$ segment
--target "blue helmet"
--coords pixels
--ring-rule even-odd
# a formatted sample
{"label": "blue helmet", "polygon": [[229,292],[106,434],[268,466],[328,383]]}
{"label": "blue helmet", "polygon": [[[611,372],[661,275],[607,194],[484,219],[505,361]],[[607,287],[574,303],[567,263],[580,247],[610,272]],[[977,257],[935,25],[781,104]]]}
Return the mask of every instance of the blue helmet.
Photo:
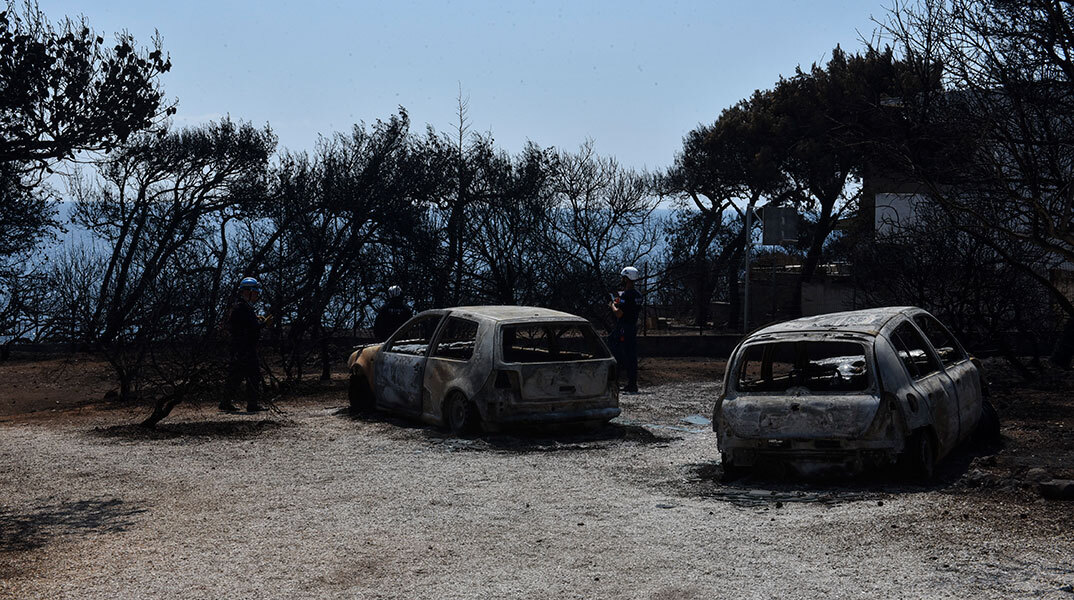
{"label": "blue helmet", "polygon": [[239,287],[240,290],[245,289],[249,289],[260,293],[262,290],[260,282],[256,278],[250,277],[246,277],[241,280]]}

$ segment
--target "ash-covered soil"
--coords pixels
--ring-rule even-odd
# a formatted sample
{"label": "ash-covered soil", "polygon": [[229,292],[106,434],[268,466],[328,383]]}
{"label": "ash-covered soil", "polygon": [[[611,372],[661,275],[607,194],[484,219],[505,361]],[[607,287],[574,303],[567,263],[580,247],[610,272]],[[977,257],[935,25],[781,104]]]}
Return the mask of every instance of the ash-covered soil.
{"label": "ash-covered soil", "polygon": [[[708,374],[723,367],[703,361],[679,361],[665,371],[679,376],[651,376],[641,394],[622,396],[623,415],[603,430],[515,433],[456,439],[415,423],[383,416],[350,418],[341,386],[316,396],[278,402],[279,411],[246,416],[184,406],[152,432],[131,425],[145,414],[128,407],[56,412],[0,421],[0,598],[850,598],[1074,598],[1074,505],[1040,499],[1026,475],[1028,467],[1062,471],[1063,436],[1038,451],[1034,445],[1068,420],[1052,396],[1033,396],[1049,408],[1044,419],[1023,415],[1005,424],[1002,449],[967,448],[946,462],[938,481],[928,486],[900,483],[880,474],[842,481],[779,481],[759,475],[723,484],[713,434],[706,421],[720,385]],[[1017,395],[1001,401],[1001,413],[1021,410]]]}

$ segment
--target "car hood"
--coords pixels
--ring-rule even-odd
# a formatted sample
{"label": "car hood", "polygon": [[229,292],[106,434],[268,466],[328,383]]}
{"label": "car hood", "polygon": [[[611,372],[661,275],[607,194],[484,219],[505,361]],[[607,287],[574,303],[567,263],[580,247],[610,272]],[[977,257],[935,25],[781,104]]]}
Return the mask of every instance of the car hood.
{"label": "car hood", "polygon": [[795,395],[760,395],[750,394],[729,397],[723,402],[719,417],[735,436],[744,438],[783,439],[852,439],[861,437],[873,422],[880,405],[880,399],[872,394],[793,396]]}

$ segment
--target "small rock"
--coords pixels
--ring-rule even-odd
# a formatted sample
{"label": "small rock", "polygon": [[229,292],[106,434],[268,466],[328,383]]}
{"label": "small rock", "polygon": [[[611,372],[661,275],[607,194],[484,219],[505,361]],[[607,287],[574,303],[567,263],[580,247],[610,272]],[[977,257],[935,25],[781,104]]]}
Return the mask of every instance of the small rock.
{"label": "small rock", "polygon": [[1044,468],[1036,467],[1038,468],[1033,468],[1027,471],[1024,478],[1028,481],[1039,483],[1052,479],[1051,475]]}
{"label": "small rock", "polygon": [[882,501],[878,501],[877,504],[878,507],[882,507],[884,504],[884,502]]}
{"label": "small rock", "polygon": [[1074,480],[1053,479],[1049,481],[1041,482],[1039,486],[1039,493],[1045,498],[1052,500],[1074,500]]}
{"label": "small rock", "polygon": [[782,501],[778,501],[775,503],[775,507],[777,508],[781,508],[783,507],[783,503]]}

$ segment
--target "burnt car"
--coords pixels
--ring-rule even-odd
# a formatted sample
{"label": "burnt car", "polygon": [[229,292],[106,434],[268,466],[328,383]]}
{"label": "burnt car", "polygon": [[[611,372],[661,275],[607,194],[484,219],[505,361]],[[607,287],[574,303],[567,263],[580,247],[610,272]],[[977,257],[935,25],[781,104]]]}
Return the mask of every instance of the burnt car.
{"label": "burnt car", "polygon": [[916,307],[889,307],[800,318],[762,328],[745,337],[732,353],[725,373],[723,391],[714,407],[713,424],[726,475],[733,476],[742,469],[775,462],[805,474],[836,468],[843,472],[858,472],[864,468],[900,464],[910,474],[927,479],[932,477],[936,463],[971,434],[998,435],[998,417],[984,396],[981,363],[969,355],[949,331],[933,315]]}
{"label": "burnt car", "polygon": [[351,373],[349,393],[352,411],[379,409],[442,426],[455,433],[496,429],[513,424],[603,423],[619,415],[616,364],[606,345],[587,320],[567,313],[541,308],[513,306],[471,306],[421,312],[398,329],[385,343],[354,351],[348,362]]}

